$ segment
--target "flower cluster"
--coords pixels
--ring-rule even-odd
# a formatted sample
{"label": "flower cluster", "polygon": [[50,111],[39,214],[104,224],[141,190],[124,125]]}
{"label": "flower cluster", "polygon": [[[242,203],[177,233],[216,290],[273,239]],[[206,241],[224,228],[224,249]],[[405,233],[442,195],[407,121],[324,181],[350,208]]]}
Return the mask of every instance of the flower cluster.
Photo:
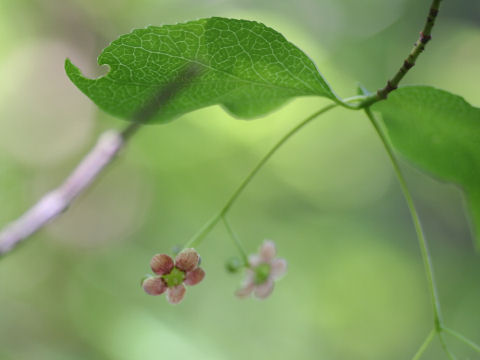
{"label": "flower cluster", "polygon": [[287,263],[285,259],[280,258],[276,258],[276,248],[274,242],[270,240],[265,240],[261,246],[258,254],[250,255],[248,260],[249,264],[246,270],[246,277],[242,286],[236,293],[237,296],[241,298],[245,298],[249,296],[253,293],[258,299],[265,299],[270,295],[274,287],[274,281],[285,275],[287,268]]}
{"label": "flower cluster", "polygon": [[[158,254],[153,257],[150,263],[152,271],[158,276],[148,276],[142,281],[142,286],[146,293],[153,295],[160,295],[166,292],[167,301],[173,304],[177,304],[181,302],[186,292],[185,285],[192,286],[197,284],[203,280],[205,273],[203,269],[199,267],[200,260],[200,256],[193,248],[189,248],[182,251],[176,256],[174,261],[168,254]],[[235,293],[238,297],[245,298],[253,294],[260,299],[265,299],[271,294],[274,288],[274,282],[284,275],[287,270],[287,263],[285,259],[276,257],[276,248],[274,242],[266,239],[260,247],[258,254],[253,254],[248,257],[248,264],[246,264],[246,277],[241,288]],[[239,267],[235,265],[235,270]]]}
{"label": "flower cluster", "polygon": [[166,292],[167,301],[173,304],[177,304],[182,301],[186,291],[185,285],[194,286],[203,280],[205,273],[203,269],[199,267],[200,256],[193,248],[182,250],[175,258],[175,262],[168,254],[158,254],[153,257],[150,263],[152,271],[158,276],[149,276],[142,281],[142,286],[146,293],[153,295],[159,295]]}

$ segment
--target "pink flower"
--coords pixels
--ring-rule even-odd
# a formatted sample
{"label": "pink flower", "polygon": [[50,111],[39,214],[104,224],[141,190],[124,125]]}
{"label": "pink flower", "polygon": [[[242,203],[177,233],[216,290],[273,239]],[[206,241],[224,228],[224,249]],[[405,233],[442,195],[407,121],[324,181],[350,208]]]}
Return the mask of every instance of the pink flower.
{"label": "pink flower", "polygon": [[242,286],[236,293],[237,297],[244,298],[250,296],[253,292],[257,298],[264,299],[270,295],[274,287],[274,281],[285,275],[287,268],[287,263],[285,259],[275,258],[276,254],[276,250],[274,242],[270,240],[265,240],[261,246],[258,254],[249,255],[249,266],[246,271],[246,277]]}
{"label": "pink flower", "polygon": [[149,276],[142,281],[142,286],[146,293],[152,295],[158,295],[162,294],[166,291],[167,300],[172,304],[177,304],[181,302],[185,294],[186,290],[184,284],[191,286],[195,285],[202,281],[205,275],[204,269],[198,267],[200,259],[199,255],[193,248],[189,248],[182,251],[176,256],[175,261],[167,254],[158,254],[153,257],[150,263],[153,272],[159,276]]}

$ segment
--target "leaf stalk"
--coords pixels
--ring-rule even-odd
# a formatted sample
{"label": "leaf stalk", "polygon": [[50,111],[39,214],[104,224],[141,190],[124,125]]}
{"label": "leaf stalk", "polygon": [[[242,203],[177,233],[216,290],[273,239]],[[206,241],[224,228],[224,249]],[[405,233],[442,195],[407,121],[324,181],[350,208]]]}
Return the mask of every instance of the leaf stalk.
{"label": "leaf stalk", "polygon": [[338,106],[337,104],[330,104],[309,116],[294,127],[278,140],[275,144],[263,157],[244,179],[242,182],[232,194],[222,207],[220,211],[207,222],[187,243],[184,247],[195,247],[199,245],[205,237],[229,210],[242,192],[268,160],[295,134],[306,125],[319,116]]}

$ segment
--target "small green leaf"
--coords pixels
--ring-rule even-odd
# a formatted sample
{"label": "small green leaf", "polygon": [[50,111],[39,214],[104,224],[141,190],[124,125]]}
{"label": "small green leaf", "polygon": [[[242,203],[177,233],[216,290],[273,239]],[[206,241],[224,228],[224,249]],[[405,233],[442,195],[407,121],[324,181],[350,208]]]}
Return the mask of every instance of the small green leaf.
{"label": "small green leaf", "polygon": [[190,85],[178,94],[153,117],[152,122],[164,122],[194,110],[211,105],[221,104],[234,115],[241,118],[252,118],[266,114],[283,104],[292,97],[313,95],[327,97],[337,101],[336,97],[313,63],[305,54],[276,31],[257,22],[214,17],[180,24],[139,29],[120,37],[109,45],[98,58],[98,64],[108,64],[111,70],[107,75],[96,79],[90,79],[83,76],[78,68],[67,59],[65,66],[67,74],[73,83],[102,109],[114,115],[128,119],[157,92],[159,87],[167,84],[174,79],[190,64],[198,64],[201,69],[201,75],[194,79]]}
{"label": "small green leaf", "polygon": [[462,98],[448,92],[424,86],[414,86],[401,88],[391,94],[387,101],[374,104],[373,109],[381,113],[390,138],[395,148],[414,164],[442,180],[459,185],[464,191],[471,214],[474,230],[477,240],[477,246],[480,250],[480,109],[472,106]]}

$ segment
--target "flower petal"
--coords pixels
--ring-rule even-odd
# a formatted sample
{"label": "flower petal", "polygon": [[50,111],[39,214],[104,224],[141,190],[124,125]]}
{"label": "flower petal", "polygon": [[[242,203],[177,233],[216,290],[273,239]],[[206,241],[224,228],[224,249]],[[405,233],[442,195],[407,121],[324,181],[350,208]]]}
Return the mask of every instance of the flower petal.
{"label": "flower petal", "polygon": [[169,303],[173,304],[177,304],[181,302],[185,294],[186,290],[185,286],[182,284],[176,286],[168,288],[167,291],[167,299]]}
{"label": "flower petal", "polygon": [[199,260],[199,255],[196,251],[195,249],[191,248],[184,250],[177,255],[175,259],[175,266],[179,269],[186,272],[191,271],[195,268],[197,267]]}
{"label": "flower petal", "polygon": [[191,271],[186,273],[186,277],[184,283],[187,285],[192,286],[197,284],[202,281],[205,275],[205,273],[203,269],[198,267],[197,268]]}
{"label": "flower petal", "polygon": [[245,278],[243,282],[243,286],[245,286],[251,283],[255,284],[254,283],[255,278],[255,274],[254,270],[248,268],[246,269],[245,270]]}
{"label": "flower petal", "polygon": [[163,293],[167,288],[165,283],[163,279],[162,278],[154,277],[149,277],[143,281],[142,286],[145,292],[150,295],[159,295]]}
{"label": "flower petal", "polygon": [[255,287],[254,279],[255,277],[254,271],[250,269],[246,269],[246,276],[244,280],[243,279],[242,287],[235,292],[235,295],[239,297],[240,298],[245,298],[249,296],[253,291]]}
{"label": "flower petal", "polygon": [[255,289],[255,296],[260,299],[264,299],[268,297],[272,292],[274,287],[274,283],[272,279],[270,278],[264,283],[256,286]]}
{"label": "flower petal", "polygon": [[241,288],[235,292],[235,295],[240,298],[246,298],[250,296],[253,291],[255,287],[254,283],[253,282],[249,284],[246,284]]}
{"label": "flower petal", "polygon": [[158,275],[162,275],[170,273],[174,266],[174,263],[172,259],[169,255],[165,254],[156,254],[152,259],[150,263],[153,272],[157,274]]}
{"label": "flower petal", "polygon": [[270,262],[274,258],[276,254],[276,250],[275,243],[271,240],[265,240],[260,248],[260,256],[264,262]]}
{"label": "flower petal", "polygon": [[270,276],[271,276],[273,280],[275,280],[281,277],[286,273],[287,269],[287,263],[285,259],[279,258],[278,259],[274,259],[271,263],[271,269]]}
{"label": "flower petal", "polygon": [[256,267],[260,265],[263,262],[261,256],[257,254],[252,254],[248,256],[248,261],[251,267]]}

